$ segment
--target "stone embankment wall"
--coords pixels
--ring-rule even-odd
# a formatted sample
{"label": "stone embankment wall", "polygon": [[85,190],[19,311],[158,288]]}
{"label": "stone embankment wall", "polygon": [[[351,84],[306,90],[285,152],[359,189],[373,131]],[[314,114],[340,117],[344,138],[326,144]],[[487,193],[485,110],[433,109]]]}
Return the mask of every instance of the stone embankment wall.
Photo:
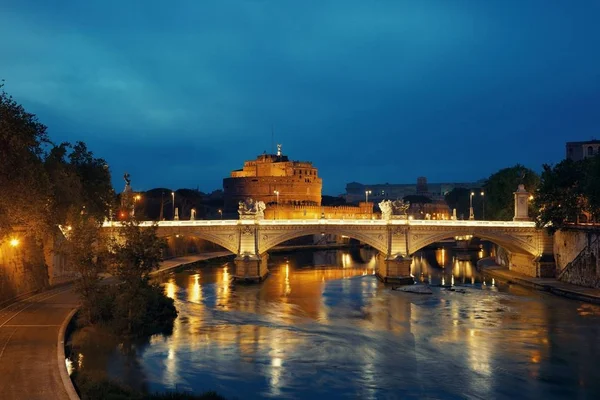
{"label": "stone embankment wall", "polygon": [[3,241],[0,245],[0,304],[4,303],[18,296],[43,288],[49,284],[49,275],[45,260],[43,248],[31,238],[24,238],[20,237],[18,245],[13,246],[8,238]]}
{"label": "stone embankment wall", "polygon": [[556,232],[554,242],[554,251],[556,263],[558,279],[567,282],[583,286],[590,287],[600,288],[600,230],[597,228],[581,227]]}

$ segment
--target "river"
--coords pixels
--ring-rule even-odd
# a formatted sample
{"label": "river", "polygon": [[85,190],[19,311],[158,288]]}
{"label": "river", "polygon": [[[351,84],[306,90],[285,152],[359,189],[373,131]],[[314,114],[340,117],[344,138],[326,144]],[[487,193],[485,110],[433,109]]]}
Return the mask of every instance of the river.
{"label": "river", "polygon": [[451,248],[426,250],[415,255],[412,270],[417,280],[432,282],[433,295],[422,295],[398,292],[378,281],[374,275],[375,253],[367,249],[308,251],[272,254],[269,262],[271,274],[264,283],[253,285],[230,284],[232,264],[228,262],[209,262],[161,277],[167,295],[174,298],[179,313],[171,336],[156,335],[126,351],[117,343],[79,349],[70,358],[82,368],[105,370],[111,377],[153,392],[174,389],[197,392],[213,390],[228,398],[457,398],[591,398],[600,396],[600,307],[486,279],[477,272],[473,262],[483,254],[472,254],[474,261],[459,261]]}

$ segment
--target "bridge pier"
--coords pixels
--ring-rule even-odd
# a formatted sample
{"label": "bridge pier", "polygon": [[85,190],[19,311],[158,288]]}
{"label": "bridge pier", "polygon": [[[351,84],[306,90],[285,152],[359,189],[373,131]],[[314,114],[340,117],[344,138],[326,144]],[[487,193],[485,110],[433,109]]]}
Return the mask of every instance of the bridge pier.
{"label": "bridge pier", "polygon": [[414,284],[414,279],[410,274],[410,267],[412,263],[412,257],[399,255],[400,256],[387,256],[380,253],[378,257],[378,265],[376,275],[379,279],[385,283],[395,283],[403,285]]}
{"label": "bridge pier", "polygon": [[233,276],[234,280],[240,280],[252,282],[259,282],[265,279],[269,272],[267,267],[268,255],[269,254],[265,253],[263,255],[247,254],[238,255],[234,260],[235,268]]}

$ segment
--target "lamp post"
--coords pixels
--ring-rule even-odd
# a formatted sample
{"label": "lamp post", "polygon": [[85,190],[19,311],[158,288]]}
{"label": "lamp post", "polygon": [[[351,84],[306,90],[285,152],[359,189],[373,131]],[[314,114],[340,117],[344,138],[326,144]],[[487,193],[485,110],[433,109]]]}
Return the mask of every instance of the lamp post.
{"label": "lamp post", "polygon": [[471,192],[470,195],[470,203],[469,216],[469,220],[474,220],[473,204],[473,200],[474,192]]}
{"label": "lamp post", "polygon": [[372,192],[371,190],[366,190],[365,193],[365,202],[368,202],[368,198],[369,194],[373,193]]}
{"label": "lamp post", "polygon": [[172,208],[173,220],[175,220],[175,192],[170,193],[172,194]]}
{"label": "lamp post", "polygon": [[137,202],[141,200],[141,195],[138,194],[133,197],[134,201],[134,203],[131,215],[134,216],[135,216],[135,207],[136,209]]}
{"label": "lamp post", "polygon": [[274,194],[276,195],[276,210],[277,208],[276,216],[276,220],[278,217],[279,200],[279,193],[281,193],[277,190],[274,190]]}
{"label": "lamp post", "polygon": [[485,220],[485,192],[483,191],[481,191],[482,201],[482,220]]}
{"label": "lamp post", "polygon": [[223,214],[222,209],[218,209],[218,213],[220,214],[220,218],[222,221],[223,217]]}

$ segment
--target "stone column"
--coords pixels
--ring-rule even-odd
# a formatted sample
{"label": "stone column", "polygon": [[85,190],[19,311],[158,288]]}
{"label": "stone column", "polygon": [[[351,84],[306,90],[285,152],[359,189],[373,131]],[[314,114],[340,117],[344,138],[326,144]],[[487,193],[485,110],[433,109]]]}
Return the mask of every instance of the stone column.
{"label": "stone column", "polygon": [[399,255],[397,256],[386,256],[380,253],[378,257],[378,266],[376,274],[379,279],[386,283],[409,284],[414,284],[414,279],[410,274],[410,267],[412,263],[412,257]]}
{"label": "stone column", "polygon": [[258,256],[253,254],[239,255],[234,259],[235,269],[233,276],[236,281],[240,280],[248,282],[259,282],[266,278],[269,271],[267,267],[268,253]]}
{"label": "stone column", "polygon": [[519,184],[518,188],[516,192],[514,192],[515,210],[513,221],[530,221],[528,214],[528,205],[530,193],[526,191],[523,184]]}

